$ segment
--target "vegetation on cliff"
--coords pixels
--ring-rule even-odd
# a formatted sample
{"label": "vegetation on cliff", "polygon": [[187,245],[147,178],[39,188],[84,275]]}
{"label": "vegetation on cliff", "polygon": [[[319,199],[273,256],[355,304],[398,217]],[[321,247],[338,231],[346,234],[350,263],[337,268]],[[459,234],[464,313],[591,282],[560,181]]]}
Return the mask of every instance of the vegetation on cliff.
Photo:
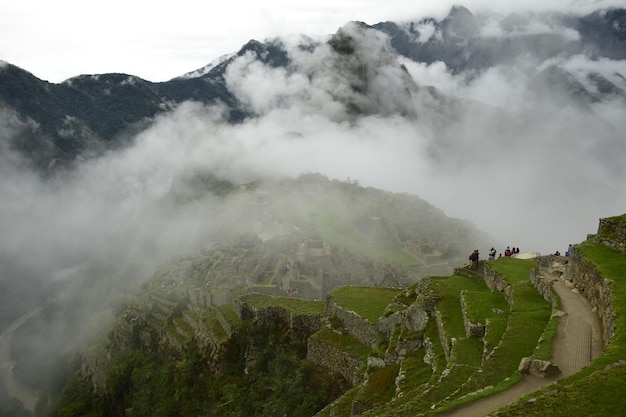
{"label": "vegetation on cliff", "polygon": [[[260,325],[244,321],[225,346],[218,364],[220,371],[216,371],[214,362],[201,353],[195,343],[188,343],[183,354],[174,356],[138,349],[120,351],[108,366],[106,390],[96,395],[88,378],[80,375],[80,362],[76,360],[57,369],[57,377],[50,381],[39,405],[38,415],[59,417],[80,416],[106,417],[123,415],[142,416],[225,416],[312,415],[347,389],[345,381],[335,379],[306,361],[306,340],[293,336],[287,323],[278,320]],[[61,386],[62,390],[54,389]]]}

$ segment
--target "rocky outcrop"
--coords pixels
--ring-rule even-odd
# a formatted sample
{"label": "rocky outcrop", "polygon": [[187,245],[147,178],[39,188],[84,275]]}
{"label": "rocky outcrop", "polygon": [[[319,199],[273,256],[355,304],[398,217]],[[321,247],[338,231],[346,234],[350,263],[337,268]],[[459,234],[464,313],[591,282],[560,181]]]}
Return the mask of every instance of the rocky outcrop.
{"label": "rocky outcrop", "polygon": [[597,243],[602,244],[615,250],[626,254],[626,213],[625,215],[607,218],[603,218],[599,220],[598,232],[594,237],[594,241]]}
{"label": "rocky outcrop", "polygon": [[271,323],[282,322],[286,324],[290,332],[305,338],[321,329],[324,324],[324,318],[321,314],[303,313],[297,313],[281,306],[272,306],[260,308],[254,306],[246,302],[241,302],[239,299],[237,303],[240,317],[244,320],[250,320],[257,323]]}
{"label": "rocky outcrop", "polygon": [[568,262],[568,258],[554,255],[546,255],[538,258],[538,267],[532,270],[530,274],[530,280],[537,290],[553,309],[557,307],[557,299],[554,294],[552,287],[552,283],[556,280],[560,279]]}
{"label": "rocky outcrop", "polygon": [[521,360],[518,370],[521,373],[533,375],[541,377],[548,378],[558,375],[561,371],[557,365],[548,361],[532,358],[526,357]]}

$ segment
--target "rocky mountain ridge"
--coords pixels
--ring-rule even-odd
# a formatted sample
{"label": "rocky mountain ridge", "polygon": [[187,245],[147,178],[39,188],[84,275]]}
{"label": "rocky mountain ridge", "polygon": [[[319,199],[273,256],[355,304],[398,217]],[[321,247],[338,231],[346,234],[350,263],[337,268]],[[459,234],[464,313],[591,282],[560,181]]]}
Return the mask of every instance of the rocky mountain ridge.
{"label": "rocky mountain ridge", "polygon": [[[280,38],[263,42],[251,40],[236,53],[207,67],[163,83],[154,83],[128,74],[79,75],[57,85],[39,79],[25,70],[4,62],[0,68],[0,101],[5,119],[11,123],[12,131],[7,131],[2,141],[17,150],[40,169],[49,170],[56,164],[65,165],[77,159],[101,154],[105,150],[127,146],[134,134],[148,126],[157,115],[170,111],[181,103],[190,100],[206,104],[222,106],[226,122],[236,123],[255,116],[256,110],[247,107],[227,79],[235,61],[244,57],[271,68],[283,68],[291,72],[300,70],[294,63],[294,52]],[[377,53],[387,54],[390,62],[403,58],[422,63],[443,62],[454,74],[465,74],[469,77],[500,64],[515,66],[520,58],[532,57],[539,65],[548,63],[556,56],[563,57],[584,54],[593,59],[624,59],[626,12],[622,9],[600,11],[581,17],[555,14],[535,15],[514,15],[506,17],[477,17],[464,7],[454,7],[446,18],[440,21],[428,18],[403,23],[385,22],[370,26],[363,24],[355,31],[350,24],[342,28],[325,45],[303,38],[295,50],[314,51],[329,46],[345,66],[349,63],[348,56],[357,58],[345,69],[353,74],[337,78],[338,82],[358,93],[355,99],[342,103],[350,114],[397,114],[414,117],[418,112],[408,99],[416,87],[407,73],[406,94],[397,96],[395,106],[390,111],[380,99],[372,98],[373,90],[367,86],[373,81],[377,69],[366,61],[371,47],[364,42],[380,37]],[[612,80],[596,72],[574,76],[554,62],[544,69],[558,77],[564,96],[587,102],[610,96],[626,97],[624,74]],[[537,33],[530,29],[533,25],[544,28]],[[498,36],[491,35],[489,30],[497,30]],[[357,85],[353,80],[366,76]],[[442,100],[438,106],[447,106]]]}

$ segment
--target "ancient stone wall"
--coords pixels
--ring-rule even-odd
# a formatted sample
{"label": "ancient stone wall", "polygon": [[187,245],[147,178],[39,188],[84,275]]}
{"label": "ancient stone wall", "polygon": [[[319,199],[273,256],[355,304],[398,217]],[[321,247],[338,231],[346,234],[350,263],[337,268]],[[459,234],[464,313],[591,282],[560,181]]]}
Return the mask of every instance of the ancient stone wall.
{"label": "ancient stone wall", "polygon": [[485,334],[485,327],[486,327],[484,323],[472,323],[468,317],[465,299],[466,291],[462,291],[460,295],[460,301],[465,330],[466,336],[469,338],[473,338],[482,339]]}
{"label": "ancient stone wall", "polygon": [[446,331],[444,326],[441,314],[435,306],[434,311],[434,315],[437,325],[439,338],[445,355],[446,361],[449,361],[450,357],[451,349],[451,340]]}
{"label": "ancient stone wall", "polygon": [[360,360],[349,355],[345,352],[323,342],[309,338],[307,346],[307,360],[316,365],[337,373],[353,385],[357,384],[362,376],[359,370],[365,364],[364,361]]}
{"label": "ancient stone wall", "polygon": [[484,268],[484,280],[489,289],[493,291],[498,291],[502,293],[510,306],[512,303],[512,286],[507,282],[498,274],[494,271],[488,263],[485,263]]}
{"label": "ancient stone wall", "polygon": [[334,305],[334,312],[343,322],[349,333],[363,344],[376,348],[379,342],[380,334],[377,330],[377,326],[371,323],[366,319],[354,312],[346,309],[338,305]]}
{"label": "ancient stone wall", "polygon": [[612,281],[603,278],[599,271],[592,262],[584,258],[578,249],[575,246],[569,256],[570,260],[566,267],[565,271],[564,278],[572,283],[587,299],[596,310],[601,321],[603,330],[603,339],[605,347],[614,335],[614,323],[615,313],[612,304]]}
{"label": "ancient stone wall", "polygon": [[278,306],[273,306],[261,308],[257,308],[243,301],[239,306],[240,311],[239,316],[243,319],[250,319],[256,322],[274,322],[280,320],[288,324],[290,330],[296,335],[303,338],[307,337],[321,329],[324,323],[324,317],[319,314],[297,314],[286,308]]}
{"label": "ancient stone wall", "polygon": [[396,312],[386,317],[380,317],[378,320],[377,329],[385,338],[389,339],[392,335],[396,326],[397,326],[405,322],[406,316],[406,312]]}
{"label": "ancient stone wall", "polygon": [[543,279],[537,268],[530,271],[530,282],[532,283],[543,298],[546,301],[551,305],[551,308],[556,308],[556,299],[554,296],[552,288],[552,282],[549,280]]}
{"label": "ancient stone wall", "polygon": [[609,247],[615,250],[626,254],[626,215],[623,216],[599,219],[598,233],[594,237],[595,242]]}

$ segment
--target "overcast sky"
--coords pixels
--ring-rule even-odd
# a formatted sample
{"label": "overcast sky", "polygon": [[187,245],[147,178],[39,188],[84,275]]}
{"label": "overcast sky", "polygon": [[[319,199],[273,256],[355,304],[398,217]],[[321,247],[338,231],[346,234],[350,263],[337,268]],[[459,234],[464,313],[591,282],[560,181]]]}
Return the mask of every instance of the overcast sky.
{"label": "overcast sky", "polygon": [[529,0],[522,2],[487,0],[468,0],[464,2],[429,0],[414,2],[403,0],[371,0],[349,1],[321,0],[307,4],[283,0],[256,1],[232,0],[215,3],[190,0],[179,0],[175,2],[135,0],[131,1],[111,0],[105,3],[87,3],[75,0],[3,0],[0,4],[0,59],[25,69],[44,80],[59,82],[76,75],[120,72],[139,76],[150,81],[165,81],[201,67],[222,55],[235,52],[250,39],[263,40],[272,36],[303,34],[313,37],[323,37],[333,33],[348,21],[357,20],[372,24],[387,20],[410,20],[426,16],[443,17],[454,3],[461,3],[476,13],[487,7],[494,11],[505,13],[520,7],[537,9],[574,10],[582,14],[598,8],[623,4],[623,0],[582,1],[578,0]]}

